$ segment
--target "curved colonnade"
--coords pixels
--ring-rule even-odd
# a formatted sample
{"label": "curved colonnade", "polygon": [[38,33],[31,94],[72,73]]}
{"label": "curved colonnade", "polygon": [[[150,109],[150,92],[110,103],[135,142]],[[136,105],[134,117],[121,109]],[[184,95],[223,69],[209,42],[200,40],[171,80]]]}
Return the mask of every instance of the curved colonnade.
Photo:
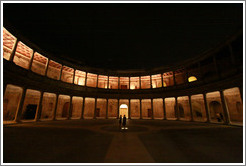
{"label": "curved colonnade", "polygon": [[243,121],[243,106],[242,102],[243,82],[243,41],[242,30],[205,53],[194,58],[173,66],[153,69],[148,71],[144,70],[132,71],[114,71],[91,68],[59,59],[44,52],[36,46],[19,36],[16,37],[3,28],[3,80],[4,85],[3,118],[4,122],[20,122],[46,120],[85,119],[116,118],[124,114],[130,119],[153,119],[176,120],[194,121],[229,124],[242,125]]}

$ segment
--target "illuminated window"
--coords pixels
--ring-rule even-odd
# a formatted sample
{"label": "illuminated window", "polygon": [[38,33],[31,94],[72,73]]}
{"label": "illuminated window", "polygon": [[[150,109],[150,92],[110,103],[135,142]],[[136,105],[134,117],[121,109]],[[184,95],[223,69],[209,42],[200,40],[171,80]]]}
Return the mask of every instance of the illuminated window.
{"label": "illuminated window", "polygon": [[195,76],[191,76],[188,78],[188,82],[198,81],[197,80],[197,78]]}

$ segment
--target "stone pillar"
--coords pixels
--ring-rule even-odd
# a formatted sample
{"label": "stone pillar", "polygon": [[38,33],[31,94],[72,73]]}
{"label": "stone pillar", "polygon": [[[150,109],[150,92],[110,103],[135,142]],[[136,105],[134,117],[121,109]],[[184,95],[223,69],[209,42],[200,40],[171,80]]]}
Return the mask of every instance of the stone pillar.
{"label": "stone pillar", "polygon": [[163,78],[163,72],[161,75],[161,79],[162,87],[164,87]]}
{"label": "stone pillar", "polygon": [[97,105],[97,98],[95,98],[94,113],[94,119],[96,119],[96,115]]}
{"label": "stone pillar", "polygon": [[154,119],[154,111],[153,102],[153,98],[151,98],[151,105],[152,115],[152,119]]}
{"label": "stone pillar", "polygon": [[76,72],[75,68],[73,74],[73,79],[72,84],[76,84],[74,83],[75,79],[75,70]]}
{"label": "stone pillar", "polygon": [[42,108],[42,104],[43,96],[44,92],[42,90],[40,96],[39,104],[36,115],[35,116],[35,121],[39,121],[41,116]]}
{"label": "stone pillar", "polygon": [[165,103],[165,99],[163,98],[162,97],[163,101],[163,110],[164,116],[164,120],[167,120],[166,111]]}
{"label": "stone pillar", "polygon": [[96,88],[98,88],[98,81],[99,77],[98,79],[99,75],[97,73],[97,77]]}
{"label": "stone pillar", "polygon": [[141,77],[139,75],[139,89],[143,89],[141,87]]}
{"label": "stone pillar", "polygon": [[210,123],[210,113],[208,109],[207,101],[206,97],[206,93],[203,93],[204,102],[207,119],[207,121],[206,122]]}
{"label": "stone pillar", "polygon": [[85,80],[85,86],[87,86],[87,75],[88,73],[86,71]]}
{"label": "stone pillar", "polygon": [[176,84],[175,72],[173,70],[173,77],[174,87]]}
{"label": "stone pillar", "polygon": [[53,120],[56,120],[56,116],[57,108],[58,104],[59,94],[56,94],[56,100],[55,107],[53,115]]}
{"label": "stone pillar", "polygon": [[129,102],[128,113],[128,119],[131,119],[131,103],[129,98]]}
{"label": "stone pillar", "polygon": [[13,62],[14,57],[17,47],[19,40],[17,39],[15,43],[12,51],[9,59],[10,62]]}
{"label": "stone pillar", "polygon": [[35,50],[33,50],[33,52],[31,56],[30,62],[29,63],[28,70],[31,70],[31,68],[33,61]]}
{"label": "stone pillar", "polygon": [[189,94],[188,98],[189,96],[189,101],[190,111],[191,121],[194,121],[193,115],[192,104],[191,100],[191,96]]}
{"label": "stone pillar", "polygon": [[84,115],[85,101],[85,97],[83,97],[83,100],[82,111],[80,119],[84,119]]}
{"label": "stone pillar", "polygon": [[229,115],[225,101],[225,99],[224,94],[222,90],[219,91],[220,93],[222,105],[224,116],[224,124],[230,124],[230,119]]}
{"label": "stone pillar", "polygon": [[109,77],[108,75],[107,85],[107,89],[109,89]]}
{"label": "stone pillar", "polygon": [[213,57],[213,61],[216,73],[218,77],[220,77],[220,73],[218,69],[217,63],[215,55]]}
{"label": "stone pillar", "polygon": [[66,119],[71,119],[72,115],[73,108],[72,101],[73,96],[70,96],[70,100],[69,111],[68,118]]}
{"label": "stone pillar", "polygon": [[129,77],[129,88],[127,89],[130,89],[130,78],[132,77]]}
{"label": "stone pillar", "polygon": [[120,89],[120,77],[118,77],[118,89]]}
{"label": "stone pillar", "polygon": [[153,88],[152,83],[152,76],[150,74],[150,88],[152,89]]}
{"label": "stone pillar", "polygon": [[43,76],[47,76],[48,69],[50,61],[50,60],[49,58],[45,68],[45,75]]}
{"label": "stone pillar", "polygon": [[140,119],[142,119],[142,99],[140,99]]}
{"label": "stone pillar", "polygon": [[180,116],[178,104],[177,100],[177,96],[175,96],[175,106],[176,112],[177,120],[180,120]]}
{"label": "stone pillar", "polygon": [[60,81],[62,76],[63,65],[61,67],[59,79]]}
{"label": "stone pillar", "polygon": [[24,87],[23,90],[20,102],[18,106],[15,118],[14,122],[15,121],[16,122],[20,122],[22,113],[22,110],[25,98],[26,94],[27,88]]}
{"label": "stone pillar", "polygon": [[106,119],[108,119],[108,97],[106,100]]}
{"label": "stone pillar", "polygon": [[118,103],[117,101],[117,120],[119,117],[119,110],[120,112],[119,103],[119,99],[117,99]]}

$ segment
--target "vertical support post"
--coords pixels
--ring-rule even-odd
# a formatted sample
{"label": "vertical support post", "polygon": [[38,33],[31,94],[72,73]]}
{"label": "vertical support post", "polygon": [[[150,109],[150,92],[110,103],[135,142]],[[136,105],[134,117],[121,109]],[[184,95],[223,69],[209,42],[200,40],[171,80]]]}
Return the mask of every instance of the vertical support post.
{"label": "vertical support post", "polygon": [[56,120],[56,116],[57,108],[58,104],[59,94],[56,94],[56,100],[55,107],[53,115],[53,120]]}
{"label": "vertical support post", "polygon": [[219,91],[220,93],[222,105],[224,116],[224,124],[230,124],[230,119],[227,107],[225,101],[225,99],[224,94],[222,90]]}
{"label": "vertical support post", "polygon": [[106,100],[106,119],[108,119],[108,97]]}
{"label": "vertical support post", "polygon": [[130,84],[131,86],[130,82],[130,78],[132,77],[129,77],[129,88],[127,89],[130,89]]}
{"label": "vertical support post", "polygon": [[152,115],[152,119],[154,119],[154,111],[153,102],[153,98],[151,98],[151,105]]}
{"label": "vertical support post", "polygon": [[140,119],[142,119],[142,99],[140,99]]}
{"label": "vertical support post", "polygon": [[69,110],[68,119],[71,119],[72,115],[73,107],[72,100],[73,96],[70,96],[70,101]]}
{"label": "vertical support post", "polygon": [[141,77],[139,75],[139,89],[143,89],[141,87]]}
{"label": "vertical support post", "polygon": [[47,76],[48,68],[50,61],[50,60],[49,58],[45,68],[45,72],[44,76]]}
{"label": "vertical support post", "polygon": [[73,74],[73,79],[72,84],[75,84],[75,68]]}
{"label": "vertical support post", "polygon": [[17,47],[19,41],[17,38],[12,51],[9,59],[10,62],[13,62],[14,57]]}
{"label": "vertical support post", "polygon": [[29,64],[28,69],[29,70],[31,70],[31,68],[33,61],[35,50],[33,50]]}
{"label": "vertical support post", "polygon": [[161,98],[163,99],[163,110],[164,116],[164,120],[167,120],[166,110],[165,103],[165,98]]}
{"label": "vertical support post", "polygon": [[99,77],[98,79],[99,75],[97,73],[97,79],[96,84],[96,88],[98,88],[98,81]]}
{"label": "vertical support post", "polygon": [[161,75],[161,79],[162,87],[164,87],[163,76],[163,72]]}
{"label": "vertical support post", "polygon": [[42,104],[43,96],[44,92],[42,91],[41,91],[39,103],[36,115],[35,116],[35,121],[39,121],[41,116],[42,108]]}
{"label": "vertical support post", "polygon": [[81,115],[80,119],[84,119],[84,115],[85,101],[85,97],[83,97],[83,102]]}
{"label": "vertical support post", "polygon": [[24,86],[21,99],[19,104],[18,107],[15,118],[14,122],[15,121],[16,122],[20,122],[22,111],[23,106],[26,94],[27,88],[25,87]]}
{"label": "vertical support post", "polygon": [[107,85],[107,89],[109,89],[109,77],[108,75]]}
{"label": "vertical support post", "polygon": [[129,98],[129,102],[128,113],[128,119],[131,119],[131,103]]}
{"label": "vertical support post", "polygon": [[188,98],[189,96],[189,101],[190,111],[191,121],[194,121],[193,112],[192,107],[191,96],[189,94]]}
{"label": "vertical support post", "polygon": [[207,103],[206,94],[207,93],[203,93],[204,102],[206,114],[207,120],[206,122],[210,123],[210,114]]}
{"label": "vertical support post", "polygon": [[120,89],[120,77],[118,77],[118,89]]}
{"label": "vertical support post", "polygon": [[58,80],[61,80],[63,68],[63,64],[61,67],[59,78]]}
{"label": "vertical support post", "polygon": [[175,96],[175,108],[177,119],[178,120],[180,120],[180,116],[178,104],[177,100],[177,96]]}
{"label": "vertical support post", "polygon": [[176,86],[176,82],[175,73],[176,72],[172,71],[173,75],[173,78],[174,86]]}
{"label": "vertical support post", "polygon": [[152,82],[152,75],[150,75],[150,88],[153,89]]}
{"label": "vertical support post", "polygon": [[119,99],[117,99],[118,103],[117,101],[117,120],[119,117]]}
{"label": "vertical support post", "polygon": [[87,78],[88,72],[86,72],[85,79],[85,86],[87,86]]}
{"label": "vertical support post", "polygon": [[97,98],[95,98],[94,113],[94,119],[96,119],[96,115],[97,105]]}

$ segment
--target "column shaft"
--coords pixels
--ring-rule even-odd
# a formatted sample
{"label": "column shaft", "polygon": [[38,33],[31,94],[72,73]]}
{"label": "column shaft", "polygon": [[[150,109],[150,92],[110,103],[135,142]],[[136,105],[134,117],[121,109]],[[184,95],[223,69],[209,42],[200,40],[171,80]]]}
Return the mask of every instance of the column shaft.
{"label": "column shaft", "polygon": [[176,114],[177,120],[180,120],[180,116],[178,104],[176,95],[175,98],[175,104]]}
{"label": "column shaft", "polygon": [[163,98],[162,97],[163,101],[163,110],[164,116],[164,120],[167,120],[166,111],[165,103],[165,99]]}
{"label": "column shaft", "polygon": [[97,77],[96,88],[98,88],[98,81],[99,77],[98,79],[99,75],[97,73]]}
{"label": "column shaft", "polygon": [[152,76],[150,74],[150,88],[152,89],[153,88],[152,83]]}
{"label": "column shaft", "polygon": [[118,100],[117,105],[117,120],[119,117],[119,99],[116,100]]}
{"label": "column shaft", "polygon": [[79,119],[84,119],[84,115],[85,101],[85,97],[83,97],[83,102],[82,107],[81,118]]}
{"label": "column shaft", "polygon": [[63,65],[61,67],[59,79],[60,81],[62,76]]}
{"label": "column shaft", "polygon": [[75,68],[73,74],[73,79],[72,84],[74,84],[75,78]]}
{"label": "column shaft", "polygon": [[189,96],[189,101],[190,111],[191,121],[194,121],[193,115],[192,104],[191,100],[191,96],[189,94],[188,98]]}
{"label": "column shaft", "polygon": [[94,119],[96,119],[96,115],[97,107],[97,98],[95,98],[94,113]]}
{"label": "column shaft", "polygon": [[33,50],[33,52],[31,56],[30,62],[28,68],[28,70],[31,70],[31,68],[33,61],[35,50]]}
{"label": "column shaft", "polygon": [[230,119],[229,115],[225,101],[225,99],[224,94],[222,90],[219,91],[220,93],[222,105],[224,116],[224,124],[230,124]]}
{"label": "column shaft", "polygon": [[130,100],[129,98],[129,102],[128,113],[128,119],[131,119],[131,105]]}
{"label": "column shaft", "polygon": [[140,119],[142,119],[142,99],[140,99]]}
{"label": "column shaft", "polygon": [[43,76],[47,76],[48,69],[50,61],[50,59],[48,59],[48,61],[46,65],[45,71],[45,75]]}
{"label": "column shaft", "polygon": [[107,89],[109,89],[109,77],[108,75],[107,85]]}
{"label": "column shaft", "polygon": [[161,79],[162,87],[164,87],[163,78],[163,72],[161,75]]}
{"label": "column shaft", "polygon": [[56,94],[56,100],[55,107],[53,115],[53,120],[56,120],[56,116],[57,108],[58,104],[59,94]]}
{"label": "column shaft", "polygon": [[85,80],[85,86],[87,86],[87,77],[88,73],[86,71]]}
{"label": "column shaft", "polygon": [[152,119],[154,119],[154,111],[153,102],[153,98],[151,98],[151,105],[152,115]]}
{"label": "column shaft", "polygon": [[39,121],[41,116],[42,108],[42,104],[43,96],[44,92],[42,91],[41,91],[39,103],[36,115],[35,117],[35,121]]}
{"label": "column shaft", "polygon": [[68,119],[71,119],[72,115],[73,108],[72,101],[73,96],[70,96],[70,101],[69,110]]}
{"label": "column shaft", "polygon": [[209,124],[210,120],[210,114],[208,108],[206,96],[206,93],[203,93],[204,102],[206,114],[207,118],[207,121]]}
{"label": "column shaft", "polygon": [[139,89],[141,89],[141,77],[139,77]]}
{"label": "column shaft", "polygon": [[14,122],[15,121],[16,122],[20,122],[22,113],[22,110],[25,98],[27,89],[24,87],[23,90],[20,102],[18,106],[15,118]]}
{"label": "column shaft", "polygon": [[11,61],[12,62],[14,58],[14,57],[17,47],[19,40],[17,39],[15,43],[12,51],[10,56],[9,61]]}
{"label": "column shaft", "polygon": [[108,119],[108,97],[106,100],[106,119]]}

